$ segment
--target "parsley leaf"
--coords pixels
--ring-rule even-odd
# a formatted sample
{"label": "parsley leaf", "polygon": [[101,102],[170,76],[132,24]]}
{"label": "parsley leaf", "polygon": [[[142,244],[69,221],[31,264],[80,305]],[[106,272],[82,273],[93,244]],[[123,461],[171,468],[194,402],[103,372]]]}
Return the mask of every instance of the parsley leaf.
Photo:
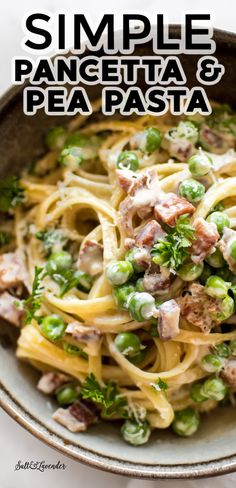
{"label": "parsley leaf", "polygon": [[93,373],[91,373],[85,380],[81,387],[80,391],[83,399],[88,399],[101,406],[101,416],[104,418],[112,417],[114,415],[118,415],[124,417],[128,414],[126,410],[127,404],[125,398],[120,395],[117,386],[115,382],[109,381],[105,386],[101,386]]}
{"label": "parsley leaf", "polygon": [[158,379],[155,383],[151,383],[151,386],[157,391],[166,391],[168,388],[168,384],[160,378],[158,378]]}
{"label": "parsley leaf", "polygon": [[174,229],[170,229],[169,234],[164,238],[166,239],[161,239],[156,243],[152,249],[151,254],[153,257],[153,262],[172,269],[177,270],[185,261],[189,255],[189,249],[191,246],[194,239],[194,234],[195,230],[190,224],[190,220],[186,213],[178,218],[176,225]]}
{"label": "parsley leaf", "polygon": [[25,323],[27,324],[31,322],[32,320],[36,318],[36,312],[40,309],[42,300],[42,294],[44,289],[42,284],[42,280],[45,276],[45,272],[43,268],[41,267],[36,267],[35,270],[35,274],[33,283],[32,288],[32,294],[25,300],[24,301],[24,309],[26,314],[25,319]]}
{"label": "parsley leaf", "polygon": [[10,209],[15,207],[20,204],[21,204],[24,198],[24,192],[23,188],[21,188],[19,181],[19,179],[15,176],[9,176],[4,179],[5,180],[0,181],[0,211],[5,212],[6,212]]}
{"label": "parsley leaf", "polygon": [[0,231],[0,247],[1,247],[9,243],[10,241],[10,237],[9,233],[8,233],[4,231]]}
{"label": "parsley leaf", "polygon": [[48,255],[52,252],[57,252],[61,250],[66,243],[67,240],[60,229],[51,229],[47,231],[40,231],[35,234],[35,237],[39,240],[43,242],[43,245],[45,250]]}
{"label": "parsley leaf", "polygon": [[74,270],[73,269],[69,269],[64,271],[62,272],[64,273],[56,274],[56,273],[52,275],[53,280],[59,285],[60,289],[60,298],[62,298],[68,291],[77,286],[78,282],[78,279]]}

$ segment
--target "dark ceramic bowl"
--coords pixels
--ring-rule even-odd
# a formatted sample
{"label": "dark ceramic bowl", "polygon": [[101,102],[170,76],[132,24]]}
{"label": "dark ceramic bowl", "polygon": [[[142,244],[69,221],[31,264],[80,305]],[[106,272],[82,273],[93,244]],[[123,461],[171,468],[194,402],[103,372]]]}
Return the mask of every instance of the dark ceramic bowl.
{"label": "dark ceramic bowl", "polygon": [[[51,413],[54,407],[36,388],[38,373],[25,363],[17,361],[15,357],[15,331],[5,324],[1,324],[0,341],[0,378],[2,385],[0,397],[2,407],[16,420],[42,441],[77,460],[98,468],[115,473],[141,478],[191,478],[223,474],[236,470],[236,408],[220,408],[204,418],[198,433],[191,438],[182,439],[175,437],[170,431],[158,431],[153,434],[149,443],[141,448],[136,448],[125,444],[120,437],[118,426],[98,424],[85,433],[72,434],[52,420]],[[56,124],[66,123],[67,118],[52,118],[41,112],[31,118],[22,114],[22,87],[17,86],[11,89],[0,101],[0,151],[1,159],[0,176],[18,173],[43,153],[45,149],[43,141],[45,134],[50,127]],[[217,46],[216,54],[226,69],[226,73],[219,85],[207,88],[210,97],[221,102],[226,102],[236,106],[236,35],[222,31],[216,30],[215,35]],[[181,57],[190,87],[196,85],[195,74],[197,57],[185,55]],[[150,44],[147,43],[138,48],[134,54],[139,55],[152,54]],[[99,95],[100,87],[88,87],[91,100]],[[172,37],[178,36],[179,26],[172,26]],[[144,83],[141,78],[138,83],[142,88]]]}

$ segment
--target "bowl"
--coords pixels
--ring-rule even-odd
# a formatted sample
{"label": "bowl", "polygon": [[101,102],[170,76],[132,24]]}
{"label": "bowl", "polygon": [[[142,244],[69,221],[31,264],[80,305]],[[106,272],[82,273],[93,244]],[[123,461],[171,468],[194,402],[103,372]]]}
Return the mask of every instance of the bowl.
{"label": "bowl", "polygon": [[[220,408],[204,418],[200,430],[191,438],[178,438],[168,431],[158,431],[153,434],[149,443],[141,448],[136,448],[125,444],[120,437],[118,426],[99,423],[85,433],[73,434],[52,420],[51,415],[55,405],[35,388],[39,373],[27,364],[19,361],[15,357],[15,346],[18,332],[2,321],[0,331],[0,379],[1,383],[0,402],[3,409],[24,427],[45,443],[76,460],[107,471],[132,477],[152,479],[161,478],[195,478],[223,474],[236,470],[236,408]],[[22,113],[22,85],[10,89],[0,100],[0,149],[1,159],[0,176],[17,173],[45,152],[44,137],[50,126],[66,123],[68,117],[49,117],[42,111],[29,118]],[[215,29],[214,36],[217,46],[216,56],[225,67],[226,73],[219,85],[206,87],[208,95],[213,99],[236,106],[236,93],[234,86],[236,75],[236,35]],[[197,56],[181,55],[181,59],[186,73],[189,87],[196,85],[195,75]],[[146,43],[136,49],[134,55],[138,56],[151,54],[151,44]],[[100,87],[89,86],[87,91],[91,100],[99,95]],[[171,36],[178,37],[180,30],[180,26],[171,26]],[[137,82],[142,89],[145,81],[140,78]]]}

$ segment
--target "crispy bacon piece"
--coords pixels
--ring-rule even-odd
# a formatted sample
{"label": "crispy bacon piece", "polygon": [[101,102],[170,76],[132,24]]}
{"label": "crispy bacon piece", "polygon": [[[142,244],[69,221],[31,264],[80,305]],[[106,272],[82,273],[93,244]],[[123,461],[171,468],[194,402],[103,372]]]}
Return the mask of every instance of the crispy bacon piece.
{"label": "crispy bacon piece", "polygon": [[188,288],[186,295],[178,300],[179,305],[180,303],[182,317],[192,324],[198,327],[205,333],[209,333],[211,329],[221,322],[221,320],[217,320],[217,315],[221,310],[221,301],[217,299],[211,297],[205,293],[204,286],[196,283],[192,283]]}
{"label": "crispy bacon piece", "polygon": [[92,276],[95,276],[103,271],[103,246],[95,240],[86,240],[84,244],[81,248],[79,253],[79,257],[76,265],[78,269],[87,273]]}
{"label": "crispy bacon piece", "polygon": [[219,237],[218,231],[215,223],[210,223],[206,222],[203,218],[197,218],[194,222],[193,226],[195,229],[195,239],[192,246],[191,251],[190,249],[191,255],[191,260],[196,264],[200,263],[210,254],[214,251],[214,247]]}
{"label": "crispy bacon piece", "polygon": [[37,388],[42,392],[46,394],[52,394],[61,386],[69,380],[69,376],[67,376],[61,373],[55,372],[45,372],[41,377],[37,385]]}
{"label": "crispy bacon piece", "polygon": [[52,418],[72,432],[80,432],[84,431],[93,423],[97,421],[97,417],[91,409],[84,403],[78,400],[72,405],[65,409],[61,408],[57,409]]}
{"label": "crispy bacon piece", "polygon": [[118,169],[116,171],[117,181],[118,185],[126,192],[124,193],[129,193],[130,190],[134,182],[134,181],[137,177],[133,171],[126,169],[122,170]]}
{"label": "crispy bacon piece", "polygon": [[222,378],[225,380],[230,387],[236,387],[236,359],[234,358],[230,358],[226,359],[223,367],[221,373]]}
{"label": "crispy bacon piece", "polygon": [[[21,301],[8,293],[9,292],[5,292],[1,294],[0,295],[0,317],[14,325],[18,327],[20,327],[23,314],[23,311],[20,306],[21,305]],[[15,302],[19,302],[19,308],[17,307]]]}
{"label": "crispy bacon piece", "polygon": [[222,253],[225,260],[228,264],[231,271],[236,274],[236,264],[235,260],[231,257],[230,252],[230,248],[231,244],[236,238],[236,232],[233,230],[228,228],[224,228],[223,234],[221,239],[219,242],[219,248]]}
{"label": "crispy bacon piece", "polygon": [[189,141],[181,138],[182,139],[178,139],[175,141],[170,141],[169,144],[168,149],[170,156],[175,158],[179,161],[185,161],[191,157],[194,153],[196,150],[192,142]]}
{"label": "crispy bacon piece", "polygon": [[101,337],[101,332],[94,327],[86,326],[84,326],[76,322],[69,323],[66,329],[66,333],[71,334],[74,339],[79,341],[82,342],[94,342],[98,341]]}
{"label": "crispy bacon piece", "polygon": [[145,246],[151,248],[155,243],[158,239],[162,239],[166,236],[166,232],[165,232],[157,221],[153,220],[152,220],[142,227],[136,236],[135,240],[135,244],[138,248],[139,247]]}
{"label": "crispy bacon piece", "polygon": [[144,275],[143,282],[144,290],[152,294],[161,294],[162,290],[164,292],[169,288],[170,284],[170,279],[163,276],[160,272],[158,273],[150,273],[146,272]]}
{"label": "crispy bacon piece", "polygon": [[208,125],[204,124],[201,129],[199,134],[199,138],[203,145],[205,149],[216,154],[224,154],[228,149],[233,148],[235,143],[234,136],[230,132],[226,133],[221,132],[211,129]]}
{"label": "crispy bacon piece", "polygon": [[182,198],[177,195],[173,193],[167,193],[161,202],[155,205],[154,212],[155,218],[162,221],[171,227],[174,227],[179,216],[186,214],[192,214],[195,210],[194,206],[184,198]]}
{"label": "crispy bacon piece", "polygon": [[5,290],[9,288],[18,286],[19,284],[23,283],[27,285],[27,273],[25,267],[24,258],[23,254],[21,250],[17,250],[17,251],[13,253],[11,252],[0,255],[0,290]]}
{"label": "crispy bacon piece", "polygon": [[172,299],[165,302],[160,305],[159,310],[158,330],[161,340],[169,340],[175,337],[179,334],[179,328],[180,308],[176,301]]}
{"label": "crispy bacon piece", "polygon": [[121,202],[119,209],[121,226],[128,237],[133,237],[133,218],[136,213],[141,219],[146,218],[150,215],[155,204],[160,200],[162,193],[161,191],[157,174],[155,170],[149,169],[139,175],[133,182],[129,189],[128,195],[123,202]]}

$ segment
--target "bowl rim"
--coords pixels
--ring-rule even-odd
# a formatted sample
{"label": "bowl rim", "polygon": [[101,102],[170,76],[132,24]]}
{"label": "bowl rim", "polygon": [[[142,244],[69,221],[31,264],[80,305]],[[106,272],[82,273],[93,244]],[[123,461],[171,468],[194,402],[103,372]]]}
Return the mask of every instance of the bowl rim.
{"label": "bowl rim", "polygon": [[[231,473],[236,471],[236,453],[230,456],[227,456],[203,462],[169,465],[160,464],[154,465],[150,465],[125,461],[118,458],[110,457],[100,454],[71,442],[54,432],[28,411],[10,393],[0,382],[0,407],[15,421],[42,442],[72,459],[94,468],[104,471],[133,478],[154,480],[155,479],[192,479],[212,477]],[[0,118],[2,118],[21,93],[26,83],[12,86],[0,97]],[[222,29],[214,28],[214,36],[223,42],[228,42],[232,41],[236,47],[236,33]],[[180,29],[180,24],[170,24],[170,32],[175,35],[179,33]],[[117,36],[122,31],[116,31]]]}

